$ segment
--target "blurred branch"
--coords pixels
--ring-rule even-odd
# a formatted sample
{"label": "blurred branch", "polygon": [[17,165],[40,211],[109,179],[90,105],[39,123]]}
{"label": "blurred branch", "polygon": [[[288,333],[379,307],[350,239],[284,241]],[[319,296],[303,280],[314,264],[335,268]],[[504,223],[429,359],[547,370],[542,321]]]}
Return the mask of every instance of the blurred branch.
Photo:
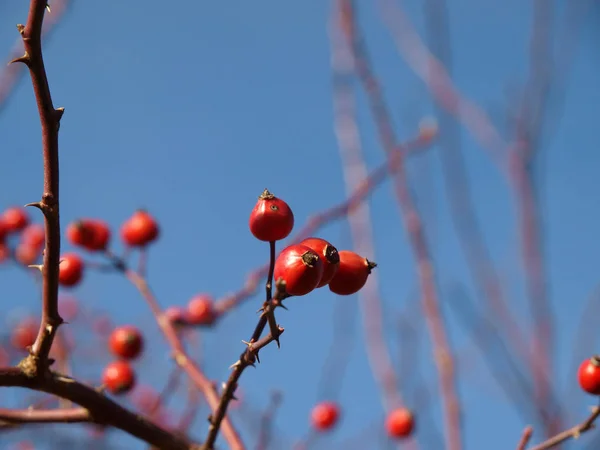
{"label": "blurred branch", "polygon": [[[368,175],[363,158],[359,131],[356,121],[355,97],[352,89],[353,59],[352,53],[340,31],[340,21],[343,17],[339,10],[333,12],[330,29],[332,70],[334,78],[334,126],[341,158],[346,190],[349,196],[355,190],[362,180],[366,179]],[[403,402],[384,334],[383,318],[383,305],[380,297],[377,273],[373,272],[369,277],[369,281],[359,293],[368,360],[381,392],[382,403],[387,410],[399,407]],[[353,245],[356,252],[370,259],[376,259],[373,238],[370,209],[366,201],[349,211],[347,218],[351,229]]]}
{"label": "blurred branch", "polygon": [[397,160],[400,167],[394,178],[395,193],[399,204],[405,227],[417,266],[417,272],[422,295],[421,300],[426,322],[431,336],[435,362],[437,367],[444,418],[445,444],[448,450],[457,450],[462,448],[462,416],[453,356],[439,301],[432,259],[420,216],[415,206],[409,187],[404,168],[403,153],[395,151],[399,146],[379,83],[371,69],[366,48],[361,36],[356,26],[354,6],[352,0],[338,0],[343,21],[351,25],[346,26],[348,42],[352,47],[356,73],[367,95],[373,118],[377,127],[380,143],[387,155],[388,161]]}
{"label": "blurred branch", "polygon": [[272,427],[274,416],[282,401],[282,396],[281,392],[276,391],[271,394],[270,402],[266,409],[262,415],[258,441],[256,446],[256,450],[267,450],[270,444],[272,432]]}
{"label": "blurred branch", "polygon": [[546,450],[557,446],[570,439],[576,439],[583,433],[595,427],[594,423],[600,415],[600,407],[595,407],[589,417],[583,422],[569,429],[559,433],[542,443],[530,448],[529,450]]}
{"label": "blurred branch", "polygon": [[[15,64],[10,64],[0,71],[0,113],[5,106],[10,95],[14,90],[16,85],[23,73],[23,66]],[[42,37],[46,37],[55,29],[69,5],[69,0],[52,0],[52,12],[44,22],[42,29]],[[22,40],[20,38],[13,47],[7,61],[11,61],[22,56],[23,50]]]}

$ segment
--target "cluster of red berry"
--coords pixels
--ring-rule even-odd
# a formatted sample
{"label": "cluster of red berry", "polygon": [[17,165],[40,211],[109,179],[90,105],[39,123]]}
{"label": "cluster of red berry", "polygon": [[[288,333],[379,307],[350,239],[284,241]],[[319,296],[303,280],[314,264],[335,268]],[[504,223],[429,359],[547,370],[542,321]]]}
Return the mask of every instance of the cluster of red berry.
{"label": "cluster of red berry", "polygon": [[[111,240],[111,231],[107,223],[101,220],[84,218],[67,225],[66,233],[67,239],[74,245],[91,252],[106,251]],[[121,240],[129,247],[144,247],[156,240],[159,235],[159,226],[153,217],[145,211],[139,210],[123,223],[120,230]],[[70,252],[62,255],[59,270],[59,283],[63,286],[69,287],[77,285],[82,280],[84,272],[84,263],[82,259],[77,253]]]}
{"label": "cluster of red berry", "polygon": [[[285,282],[285,294],[292,296],[300,296],[308,294],[317,288],[328,286],[331,292],[340,295],[351,295],[357,293],[366,283],[369,275],[376,264],[350,250],[338,251],[332,244],[322,238],[310,237],[297,244],[290,245],[281,251],[275,261],[273,279]],[[260,197],[250,216],[249,224],[252,234],[261,241],[273,242],[285,239],[292,231],[294,224],[294,214],[287,203],[265,190]],[[403,408],[398,408],[389,412],[386,421],[386,431],[391,438],[405,438],[412,434],[414,427],[414,417],[410,410]],[[326,401],[316,405],[311,414],[311,421],[314,428],[319,431],[330,431],[338,422],[341,413],[338,406],[335,402]]]}
{"label": "cluster of red berry", "polygon": [[[322,238],[310,237],[297,244],[290,245],[281,251],[275,262],[274,271],[274,281],[284,281],[286,294],[290,296],[301,296],[310,293],[315,289],[328,285],[331,292],[340,295],[352,295],[359,291],[365,284],[369,275],[376,264],[350,250],[338,251],[332,244]],[[252,233],[257,239],[267,242],[274,242],[284,239],[290,235],[294,225],[294,215],[288,204],[265,189],[251,213],[249,221],[249,226]]]}
{"label": "cluster of red berry", "polygon": [[[27,213],[24,208],[18,207],[9,207],[0,217],[0,263],[4,262],[11,258],[26,266],[35,263],[42,253],[45,242],[45,234],[43,226],[39,224],[32,224]],[[12,251],[8,241],[10,237],[18,237],[18,242]]]}
{"label": "cluster of red berry", "polygon": [[142,352],[144,345],[142,334],[136,327],[129,325],[115,328],[109,336],[109,348],[112,354],[118,358],[120,358],[108,364],[104,370],[102,380],[106,389],[114,394],[119,394],[127,392],[134,386],[136,380],[135,373],[129,362],[138,357]]}

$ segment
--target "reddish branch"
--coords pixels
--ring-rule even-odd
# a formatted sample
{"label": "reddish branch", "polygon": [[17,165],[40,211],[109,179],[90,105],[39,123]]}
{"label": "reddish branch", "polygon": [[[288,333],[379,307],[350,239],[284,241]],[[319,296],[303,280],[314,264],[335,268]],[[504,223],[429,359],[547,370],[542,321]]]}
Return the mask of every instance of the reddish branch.
{"label": "reddish branch", "polygon": [[[553,410],[556,406],[551,384],[547,374],[551,372],[551,355],[553,351],[553,332],[552,309],[547,295],[543,259],[542,240],[540,234],[540,220],[532,170],[532,158],[539,140],[544,108],[550,87],[551,40],[549,22],[552,6],[542,0],[535,2],[530,58],[530,74],[517,125],[516,145],[510,146],[505,142],[484,111],[462,95],[453,84],[444,64],[431,53],[421,40],[401,9],[388,0],[383,15],[393,34],[398,48],[409,65],[427,86],[436,102],[446,111],[456,117],[485,148],[490,151],[513,189],[518,210],[522,257],[531,312],[535,326],[533,336],[533,357],[529,357],[532,374],[536,381],[536,401],[550,418],[554,413],[559,423],[559,411]],[[546,428],[549,433],[557,424],[545,421]],[[505,315],[504,322],[511,316]],[[499,302],[495,308],[503,306]],[[523,346],[515,345],[517,350]]]}
{"label": "reddish branch", "polygon": [[44,167],[44,182],[42,198],[40,202],[29,204],[40,209],[44,215],[45,223],[45,247],[42,270],[42,311],[40,329],[31,350],[31,355],[19,363],[22,370],[30,377],[43,376],[49,366],[48,357],[56,331],[63,321],[58,312],[58,274],[60,250],[59,192],[58,130],[60,120],[64,111],[63,108],[54,109],[43,60],[41,40],[43,19],[46,8],[46,0],[31,0],[26,26],[18,25],[17,27],[22,37],[26,54],[12,61],[26,64],[29,69],[39,113],[42,132],[42,148]]}
{"label": "reddish branch", "polygon": [[531,438],[533,433],[533,429],[531,426],[527,426],[523,431],[521,438],[517,446],[517,450],[525,450]]}
{"label": "reddish branch", "polygon": [[[200,448],[183,438],[163,429],[141,416],[124,408],[107,397],[101,392],[78,382],[72,378],[53,373],[47,372],[45,378],[31,378],[18,368],[1,368],[0,373],[0,386],[9,386],[26,388],[48,393],[71,401],[83,407],[87,412],[87,420],[98,424],[109,425],[122,430],[150,444],[166,450],[192,450]],[[43,411],[31,412],[31,420],[27,420],[27,414],[17,411],[1,411],[0,419],[9,422],[51,422],[82,421],[85,415],[80,408],[52,411]]]}
{"label": "reddish branch", "polygon": [[420,216],[410,192],[405,172],[402,152],[396,152],[398,144],[379,84],[372,72],[364,44],[356,26],[353,1],[349,0],[340,0],[339,4],[345,21],[350,24],[348,36],[355,57],[355,70],[368,97],[369,104],[377,127],[380,141],[390,161],[396,160],[400,167],[394,178],[395,193],[399,203],[404,223],[416,261],[418,277],[421,290],[421,299],[425,317],[432,340],[437,368],[444,415],[444,424],[447,450],[457,450],[462,448],[462,416],[457,388],[457,383],[453,357],[440,307],[433,266],[427,241]]}
{"label": "reddish branch", "polygon": [[[107,255],[111,260],[114,268],[123,273],[128,280],[136,287],[150,308],[158,324],[160,329],[173,352],[173,357],[176,362],[205,397],[212,411],[217,411],[220,405],[219,396],[212,383],[193,360],[188,356],[173,324],[161,309],[145,278],[133,270],[128,268],[123,260],[108,251]],[[245,448],[242,441],[237,432],[229,420],[223,417],[223,433],[232,450],[241,450]]]}
{"label": "reddish branch", "polygon": [[[353,63],[352,53],[336,25],[339,21],[339,15],[334,12],[331,29],[332,53],[331,57],[334,80],[334,89],[335,131],[342,161],[346,189],[350,194],[362,180],[366,179],[367,172],[362,155],[359,130],[356,123],[355,100],[352,87]],[[369,277],[369,281],[359,294],[366,341],[367,353],[371,369],[380,387],[384,407],[388,410],[402,405],[403,401],[398,386],[398,382],[385,339],[383,320],[383,308],[378,290],[377,275],[374,271]],[[369,206],[365,201],[347,214],[355,249],[360,254],[375,258]]]}

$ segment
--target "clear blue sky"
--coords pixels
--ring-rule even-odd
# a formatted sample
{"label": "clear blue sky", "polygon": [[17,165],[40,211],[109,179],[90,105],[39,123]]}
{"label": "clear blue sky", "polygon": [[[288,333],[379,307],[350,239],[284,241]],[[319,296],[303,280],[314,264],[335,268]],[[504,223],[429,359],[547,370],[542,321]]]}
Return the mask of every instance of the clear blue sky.
{"label": "clear blue sky", "polygon": [[[60,132],[61,184],[61,216],[63,225],[80,216],[102,217],[116,227],[137,207],[146,207],[159,219],[163,232],[150,257],[150,281],[163,305],[184,304],[194,293],[207,292],[219,296],[240,288],[248,272],[267,259],[267,247],[253,239],[247,227],[248,214],[265,186],[292,205],[299,226],[312,214],[344,199],[343,177],[333,127],[331,78],[327,26],[331,2],[316,1],[187,2],[75,2],[45,45],[46,66],[55,104],[66,108]],[[600,113],[599,7],[597,1],[580,26],[562,117],[544,145],[542,202],[546,229],[548,276],[560,343],[553,376],[565,397],[574,379],[573,353],[593,351],[598,339],[583,350],[571,347],[582,307],[598,281],[600,262],[600,223],[598,130]],[[267,403],[270,388],[282,389],[285,401],[277,415],[278,448],[285,448],[308,431],[308,413],[322,393],[339,393],[344,418],[338,430],[314,447],[329,448],[359,435],[352,448],[388,448],[377,427],[384,414],[366,358],[355,297],[337,299],[326,290],[290,302],[290,311],[277,314],[285,329],[281,351],[271,347],[261,352],[261,366],[245,373],[240,386],[253,410],[260,411]],[[526,80],[532,2],[452,0],[450,14],[456,85],[498,119],[507,105],[506,88]],[[0,114],[0,208],[35,201],[41,195],[42,181],[39,123],[29,77],[23,77]],[[463,143],[478,212],[489,245],[517,310],[525,311],[512,193],[483,150],[463,131]],[[467,449],[513,449],[525,424],[513,411],[467,342],[458,322],[451,320],[453,341],[471,356],[461,369],[461,392],[465,407]],[[389,342],[397,363],[401,346],[415,346],[415,342],[398,342],[396,326],[399,313],[415,300],[416,285],[411,253],[401,226],[389,183],[382,185],[371,199],[382,297],[385,303]],[[460,282],[473,292],[447,209],[437,147],[410,162],[410,172],[428,219],[429,238],[433,244],[443,302],[450,302],[449,286]],[[433,111],[427,91],[398,55],[375,7],[363,2],[361,20],[401,138],[412,137],[418,118]],[[119,323],[135,323],[150,330],[153,346],[140,366],[142,381],[160,388],[168,376],[168,354],[146,307],[132,287],[115,275],[88,273],[84,284],[73,292],[90,308],[106,310]],[[253,329],[261,297],[255,297],[203,337],[203,366],[211,378],[223,380]],[[8,269],[0,272],[6,321],[34,310],[40,301],[35,287],[20,270]],[[343,379],[322,376],[333,333],[332,319],[337,303],[349,314],[345,344],[353,349]],[[13,25],[26,20],[27,2],[4,2],[0,7],[0,46],[6,55],[18,36]],[[419,416],[419,437],[425,450],[442,448],[432,429],[441,428],[437,401]],[[365,110],[361,114],[365,155],[370,168],[384,159]],[[415,377],[435,387],[430,348],[420,345],[420,359]],[[348,227],[342,222],[326,227],[320,235],[344,248],[350,245]],[[84,379],[97,379],[102,366],[82,356],[74,371]],[[583,418],[592,400],[575,390],[565,404],[578,408],[572,420]],[[117,431],[109,439],[118,448],[145,448]],[[420,1],[404,2],[419,30],[423,24]],[[250,444],[256,436],[243,414],[235,420]],[[206,433],[205,408],[193,428],[193,437],[201,439]],[[21,434],[0,435],[0,443],[8,443]],[[422,339],[427,339],[423,324],[417,321]],[[568,448],[583,448],[584,439]]]}

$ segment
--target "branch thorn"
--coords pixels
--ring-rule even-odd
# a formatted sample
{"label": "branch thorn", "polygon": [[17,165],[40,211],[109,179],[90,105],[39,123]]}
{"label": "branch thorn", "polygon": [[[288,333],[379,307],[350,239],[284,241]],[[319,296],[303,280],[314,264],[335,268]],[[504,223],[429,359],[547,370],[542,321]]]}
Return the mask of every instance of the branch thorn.
{"label": "branch thorn", "polygon": [[26,51],[25,54],[23,56],[15,58],[15,59],[12,60],[7,64],[10,65],[18,62],[23,63],[28,66],[29,66],[30,62],[30,58],[28,53]]}

